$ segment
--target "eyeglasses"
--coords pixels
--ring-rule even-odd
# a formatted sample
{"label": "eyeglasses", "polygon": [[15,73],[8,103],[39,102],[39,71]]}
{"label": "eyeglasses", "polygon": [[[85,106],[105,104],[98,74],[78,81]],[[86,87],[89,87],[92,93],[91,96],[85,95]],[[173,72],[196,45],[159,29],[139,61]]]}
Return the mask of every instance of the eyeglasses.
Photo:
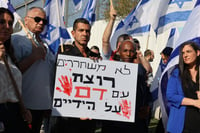
{"label": "eyeglasses", "polygon": [[38,23],[41,21],[42,21],[45,26],[48,22],[47,20],[36,16],[37,17],[33,17],[27,16],[28,17],[34,19],[35,22]]}

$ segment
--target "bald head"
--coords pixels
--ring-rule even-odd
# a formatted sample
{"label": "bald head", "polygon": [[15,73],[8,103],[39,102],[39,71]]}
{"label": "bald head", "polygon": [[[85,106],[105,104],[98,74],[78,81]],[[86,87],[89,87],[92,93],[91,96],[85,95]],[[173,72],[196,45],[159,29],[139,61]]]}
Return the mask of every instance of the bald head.
{"label": "bald head", "polygon": [[131,62],[132,64],[133,60],[134,59],[136,58],[137,51],[136,53],[136,45],[132,42],[134,41],[128,40],[124,40],[119,47],[119,53],[121,61],[126,62]]}

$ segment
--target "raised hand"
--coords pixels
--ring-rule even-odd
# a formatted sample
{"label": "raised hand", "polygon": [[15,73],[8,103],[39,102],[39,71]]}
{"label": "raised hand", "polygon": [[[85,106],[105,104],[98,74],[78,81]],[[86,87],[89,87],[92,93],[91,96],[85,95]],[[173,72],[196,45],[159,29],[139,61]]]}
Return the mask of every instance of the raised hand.
{"label": "raised hand", "polygon": [[117,15],[117,12],[114,8],[112,0],[110,0],[110,18],[115,19]]}

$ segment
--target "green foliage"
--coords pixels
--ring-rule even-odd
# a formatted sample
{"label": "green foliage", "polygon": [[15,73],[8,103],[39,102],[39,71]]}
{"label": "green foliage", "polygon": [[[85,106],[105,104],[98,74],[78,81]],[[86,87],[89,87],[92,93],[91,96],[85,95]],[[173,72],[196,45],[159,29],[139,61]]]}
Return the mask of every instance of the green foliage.
{"label": "green foliage", "polygon": [[[135,7],[139,1],[140,0],[113,0],[113,4],[115,9],[117,12],[118,19],[119,18],[121,19],[124,18],[131,12],[131,10],[135,8]],[[104,12],[104,16],[107,21],[109,18],[110,3],[108,2],[106,5],[106,10]]]}

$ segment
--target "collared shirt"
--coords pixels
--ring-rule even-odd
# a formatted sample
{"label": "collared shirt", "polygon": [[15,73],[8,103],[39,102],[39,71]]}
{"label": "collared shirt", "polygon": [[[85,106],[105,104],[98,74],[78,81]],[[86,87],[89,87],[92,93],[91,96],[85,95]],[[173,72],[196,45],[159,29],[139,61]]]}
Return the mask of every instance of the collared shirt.
{"label": "collared shirt", "polygon": [[[41,59],[36,61],[23,73],[22,88],[22,97],[26,108],[38,110],[42,110],[51,109],[52,103],[52,93],[51,95],[53,88],[54,78],[55,56],[49,49],[47,44],[44,41],[43,44],[46,48],[47,52],[45,58],[45,60]],[[12,44],[14,48],[15,54],[16,57],[18,62],[19,62],[28,57],[32,52],[32,42],[27,38],[26,33],[22,31],[19,33],[14,34],[11,38]],[[38,43],[34,34],[29,31],[35,41],[36,41],[37,45],[41,45]]]}
{"label": "collared shirt", "polygon": [[[0,64],[0,103],[13,102],[18,102],[18,99],[15,93],[15,89],[11,81],[11,78],[10,78],[6,67],[3,61],[1,59]],[[8,58],[8,63],[13,76],[15,80],[18,87],[20,94],[21,92],[21,87],[22,77],[21,73],[16,66],[12,63],[10,58]]]}
{"label": "collared shirt", "polygon": [[[75,56],[84,57],[80,51],[76,46],[74,42],[73,43],[72,45],[63,45],[64,47],[64,51],[62,54],[59,49],[59,52],[61,54],[70,55]],[[86,52],[88,58],[89,56],[90,50],[87,46],[85,50]]]}

